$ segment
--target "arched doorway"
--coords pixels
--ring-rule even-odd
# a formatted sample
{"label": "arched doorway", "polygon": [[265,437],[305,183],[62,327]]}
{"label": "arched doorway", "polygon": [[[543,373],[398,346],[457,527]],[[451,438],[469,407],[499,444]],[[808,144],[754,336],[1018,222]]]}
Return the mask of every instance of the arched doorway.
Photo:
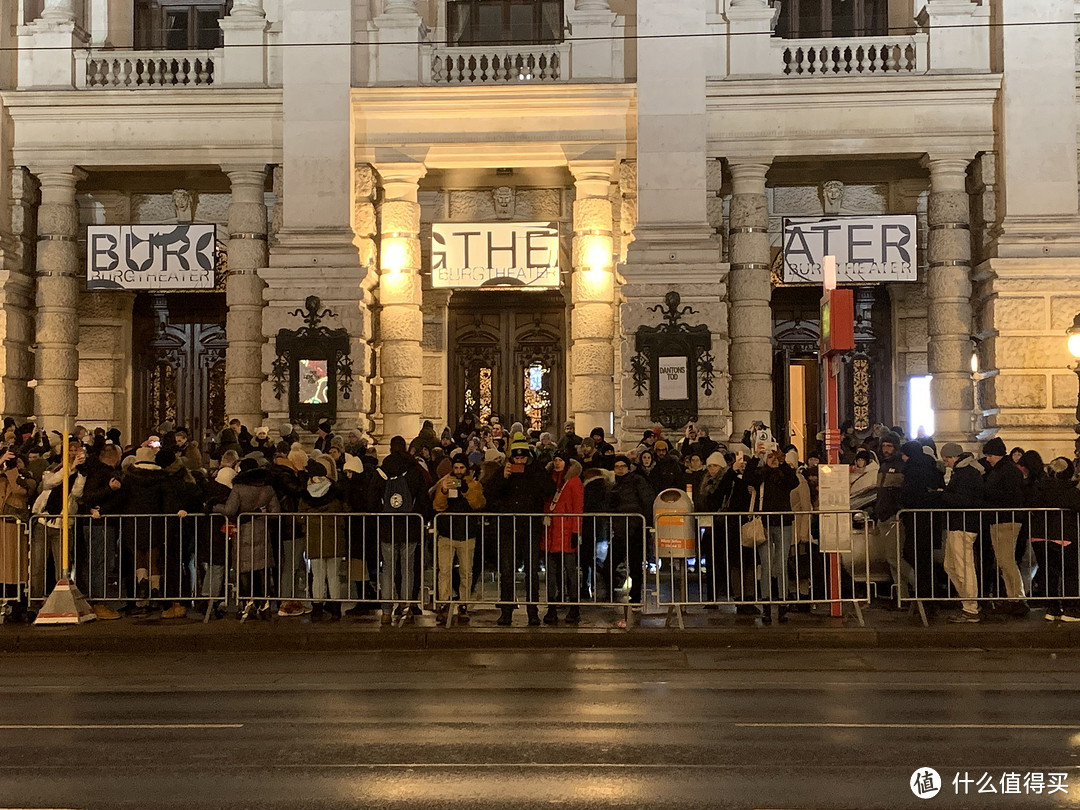
{"label": "arched doorway", "polygon": [[554,430],[565,418],[565,305],[560,293],[519,293],[495,291],[458,291],[453,294],[449,308],[449,423],[453,424],[468,410],[486,420],[495,414],[505,426],[520,420],[527,430]]}

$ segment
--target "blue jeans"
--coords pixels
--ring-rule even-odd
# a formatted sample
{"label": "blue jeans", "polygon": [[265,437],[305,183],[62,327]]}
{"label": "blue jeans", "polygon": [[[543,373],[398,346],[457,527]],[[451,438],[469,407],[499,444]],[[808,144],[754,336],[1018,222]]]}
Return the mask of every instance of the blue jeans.
{"label": "blue jeans", "polygon": [[787,572],[787,561],[792,540],[793,525],[778,523],[779,518],[774,517],[773,522],[767,525],[767,541],[757,546],[758,563],[760,568],[758,579],[759,595],[763,600],[775,600],[780,601],[786,598],[788,593]]}

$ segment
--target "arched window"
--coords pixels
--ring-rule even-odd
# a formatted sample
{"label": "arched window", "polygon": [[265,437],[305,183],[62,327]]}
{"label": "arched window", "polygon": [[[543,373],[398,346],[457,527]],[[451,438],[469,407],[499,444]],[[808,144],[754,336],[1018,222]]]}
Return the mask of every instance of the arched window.
{"label": "arched window", "polygon": [[812,38],[844,38],[851,37],[884,36],[888,34],[888,0],[781,0],[780,6],[781,10],[776,29],[777,36],[787,39]]}
{"label": "arched window", "polygon": [[563,0],[447,0],[447,45],[461,47],[512,44],[548,44],[563,41]]}

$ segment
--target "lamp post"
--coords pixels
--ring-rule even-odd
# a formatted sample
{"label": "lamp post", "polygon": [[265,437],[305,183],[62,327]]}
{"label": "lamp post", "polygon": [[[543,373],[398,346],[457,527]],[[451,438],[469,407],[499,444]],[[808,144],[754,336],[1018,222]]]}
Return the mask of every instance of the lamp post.
{"label": "lamp post", "polygon": [[[1072,369],[1078,376],[1078,381],[1080,381],[1080,314],[1076,314],[1072,326],[1067,330],[1068,340],[1067,344],[1069,352],[1077,360]],[[1073,429],[1080,435],[1080,392],[1078,392],[1077,407],[1075,412],[1076,424]]]}

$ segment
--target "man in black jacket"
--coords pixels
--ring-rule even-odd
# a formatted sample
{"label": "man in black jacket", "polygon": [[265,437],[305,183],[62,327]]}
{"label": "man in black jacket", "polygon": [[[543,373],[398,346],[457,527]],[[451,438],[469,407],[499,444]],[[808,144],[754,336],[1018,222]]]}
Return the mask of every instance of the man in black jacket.
{"label": "man in black jacket", "polygon": [[382,566],[380,581],[383,604],[382,623],[389,624],[393,621],[393,601],[412,602],[410,613],[419,614],[418,597],[420,577],[418,549],[423,541],[425,521],[431,517],[431,505],[426,484],[414,457],[408,453],[406,441],[402,436],[394,436],[390,442],[390,453],[383,461],[374,480],[374,489],[380,490],[378,528]]}
{"label": "man in black jacket", "polygon": [[[948,620],[955,623],[976,623],[980,621],[978,597],[978,580],[973,546],[978,537],[979,512],[951,511],[946,514],[944,558],[944,569],[961,600],[962,611]],[[980,509],[985,497],[983,469],[970,453],[964,452],[962,446],[949,441],[941,447],[941,457],[946,467],[952,470],[948,484],[938,498],[940,506],[952,510]]]}
{"label": "man in black jacket", "polygon": [[[117,562],[118,517],[123,507],[123,496],[121,492],[120,448],[112,444],[104,445],[96,457],[90,458],[83,465],[86,481],[79,508],[81,531],[76,533],[76,575],[78,587],[89,600],[120,599],[119,588],[110,584],[111,576],[115,571]],[[119,619],[121,615],[102,601],[92,604],[96,617],[105,620]]]}
{"label": "man in black jacket", "polygon": [[1012,460],[1001,438],[994,437],[983,445],[985,473],[984,479],[986,506],[999,511],[985,512],[982,526],[983,574],[982,593],[987,596],[1000,592],[997,581],[992,583],[985,580],[995,569],[999,570],[1010,605],[1005,606],[1006,613],[1024,617],[1027,613],[1023,582],[1018,565],[1026,544],[1020,540],[1021,514],[1018,510],[1023,506],[1023,475]]}
{"label": "man in black jacket", "polygon": [[496,474],[490,481],[491,495],[505,514],[498,522],[501,615],[497,622],[501,626],[510,626],[516,606],[516,572],[524,564],[526,589],[525,598],[529,626],[539,626],[538,601],[539,597],[538,566],[539,545],[544,533],[542,515],[545,499],[554,495],[556,487],[553,479],[542,466],[533,459],[533,452],[523,434],[514,434],[510,441],[510,457],[504,466],[501,474]]}
{"label": "man in black jacket", "polygon": [[655,493],[643,475],[631,474],[629,457],[619,455],[614,458],[614,470],[615,479],[609,495],[610,508],[613,513],[626,517],[612,517],[611,548],[599,577],[608,589],[608,598],[612,599],[618,586],[615,575],[618,565],[625,561],[631,581],[629,598],[632,605],[640,605],[642,594],[646,523],[651,523]]}

